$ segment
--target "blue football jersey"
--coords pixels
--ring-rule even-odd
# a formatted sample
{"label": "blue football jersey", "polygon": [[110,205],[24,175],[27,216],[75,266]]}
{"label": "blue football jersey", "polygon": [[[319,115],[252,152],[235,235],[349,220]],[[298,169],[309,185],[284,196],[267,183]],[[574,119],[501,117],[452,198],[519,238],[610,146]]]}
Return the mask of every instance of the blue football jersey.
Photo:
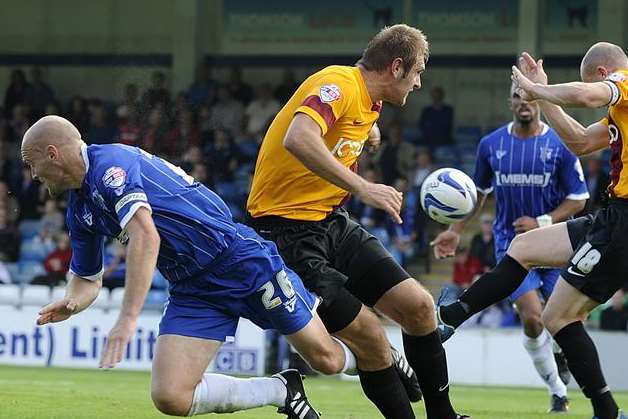
{"label": "blue football jersey", "polygon": [[137,148],[118,144],[83,146],[81,150],[87,171],[81,188],[70,192],[66,220],[71,238],[72,254],[70,269],[76,275],[90,279],[98,277],[103,270],[103,249],[105,237],[116,237],[122,241],[126,241],[125,227],[137,210],[144,207],[151,211],[153,220],[161,239],[157,267],[165,278],[172,282],[192,277],[207,270],[208,266],[231,245],[237,234],[237,229],[227,206],[219,196],[187,175],[183,170],[162,159]]}
{"label": "blue football jersey", "polygon": [[495,245],[497,250],[505,251],[515,234],[512,224],[518,217],[525,216],[536,217],[552,211],[565,199],[580,200],[587,199],[589,196],[581,165],[577,157],[567,149],[553,129],[544,124],[541,135],[523,140],[513,135],[512,130],[513,122],[492,132],[483,138],[478,147],[474,181],[479,191],[486,194],[495,191],[496,207],[496,218],[494,224]]}

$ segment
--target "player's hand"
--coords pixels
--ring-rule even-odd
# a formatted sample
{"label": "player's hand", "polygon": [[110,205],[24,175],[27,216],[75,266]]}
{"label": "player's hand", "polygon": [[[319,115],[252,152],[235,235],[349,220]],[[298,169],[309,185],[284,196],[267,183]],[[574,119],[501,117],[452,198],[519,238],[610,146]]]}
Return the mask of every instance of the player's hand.
{"label": "player's hand", "polygon": [[387,185],[367,182],[364,188],[356,193],[356,196],[364,203],[372,207],[384,210],[388,214],[390,215],[397,224],[401,224],[402,220],[400,216],[400,212],[403,198],[403,194],[392,187]]}
{"label": "player's hand", "polygon": [[512,70],[511,79],[515,85],[516,91],[523,100],[529,101],[533,101],[538,99],[533,92],[535,84],[522,73],[517,66],[512,66]]}
{"label": "player's hand", "polygon": [[127,345],[131,338],[135,332],[137,320],[134,318],[120,317],[109,333],[107,339],[99,364],[99,368],[103,368],[107,369],[112,368],[121,361]]}
{"label": "player's hand", "polygon": [[460,241],[460,234],[451,230],[447,230],[440,233],[430,244],[433,248],[436,259],[440,259],[455,256],[455,253]]}
{"label": "player's hand", "polygon": [[375,124],[371,130],[370,130],[368,138],[366,142],[367,151],[370,153],[375,153],[379,148],[381,144],[381,133],[379,127]]}
{"label": "player's hand", "polygon": [[512,224],[515,230],[516,234],[520,234],[537,228],[539,227],[538,223],[536,219],[528,216],[523,216],[516,219]]}
{"label": "player's hand", "polygon": [[74,299],[70,298],[65,298],[45,306],[38,312],[39,316],[36,321],[37,325],[42,325],[50,323],[60,322],[66,320],[76,312],[78,305]]}
{"label": "player's hand", "polygon": [[535,61],[533,57],[529,54],[527,52],[523,52],[519,58],[519,68],[523,74],[531,81],[535,83],[546,85],[548,84],[548,77],[544,70],[543,65],[543,60],[541,59]]}

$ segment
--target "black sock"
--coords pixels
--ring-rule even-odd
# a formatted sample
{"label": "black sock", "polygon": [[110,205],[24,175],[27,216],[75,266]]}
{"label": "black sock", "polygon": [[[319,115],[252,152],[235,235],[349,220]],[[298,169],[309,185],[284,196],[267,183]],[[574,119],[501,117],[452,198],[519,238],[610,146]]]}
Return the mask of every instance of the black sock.
{"label": "black sock", "polygon": [[366,371],[358,370],[361,385],[364,392],[368,399],[372,401],[385,418],[390,419],[414,419],[415,417],[405,389],[394,366],[378,371]]}
{"label": "black sock", "polygon": [[446,355],[437,330],[425,336],[414,336],[403,334],[404,349],[407,360],[416,373],[423,395],[428,419],[456,419],[456,414],[449,400],[449,386]]}
{"label": "black sock", "polygon": [[511,295],[519,286],[523,281],[529,272],[509,255],[505,255],[501,261],[490,271],[481,276],[460,298],[458,302],[452,304],[447,306],[440,306],[439,313],[441,319],[445,324],[456,328],[461,325],[465,321],[475,314]]}
{"label": "black sock", "polygon": [[605,381],[601,368],[597,351],[593,342],[585,330],[582,322],[578,321],[566,326],[556,333],[554,339],[562,349],[568,363],[570,371],[581,388],[585,396],[590,399],[596,416],[601,419],[615,419],[618,415],[618,407]]}

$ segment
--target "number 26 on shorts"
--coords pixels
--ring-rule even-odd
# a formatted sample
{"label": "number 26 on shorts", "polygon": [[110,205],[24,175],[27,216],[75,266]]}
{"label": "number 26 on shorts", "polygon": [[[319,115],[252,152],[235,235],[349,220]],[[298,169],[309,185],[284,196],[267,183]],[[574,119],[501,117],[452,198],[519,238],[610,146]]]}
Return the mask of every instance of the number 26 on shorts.
{"label": "number 26 on shorts", "polygon": [[[275,293],[275,287],[271,281],[268,281],[260,287],[258,291],[264,291],[261,298],[264,306],[268,311],[282,304],[282,299],[278,296],[274,298],[273,297]],[[285,271],[281,270],[276,275],[276,281],[284,296],[289,300],[295,295],[294,289]]]}

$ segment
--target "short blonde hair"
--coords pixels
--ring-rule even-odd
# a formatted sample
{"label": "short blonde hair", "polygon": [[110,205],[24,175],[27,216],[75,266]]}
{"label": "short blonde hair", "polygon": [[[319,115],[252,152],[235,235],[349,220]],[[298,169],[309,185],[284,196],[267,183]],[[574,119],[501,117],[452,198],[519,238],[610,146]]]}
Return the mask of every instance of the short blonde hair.
{"label": "short blonde hair", "polygon": [[389,27],[385,27],[370,40],[367,46],[357,64],[365,68],[366,70],[380,72],[386,69],[396,58],[400,58],[403,62],[404,70],[404,77],[411,70],[420,55],[426,62],[429,56],[429,45],[426,37],[421,30],[404,24],[397,24]]}

